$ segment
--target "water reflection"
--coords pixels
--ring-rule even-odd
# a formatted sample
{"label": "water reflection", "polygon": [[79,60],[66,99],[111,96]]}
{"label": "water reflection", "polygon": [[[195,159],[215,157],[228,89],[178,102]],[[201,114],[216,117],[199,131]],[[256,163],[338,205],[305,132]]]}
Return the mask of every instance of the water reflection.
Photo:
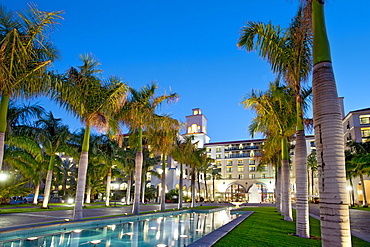
{"label": "water reflection", "polygon": [[[112,224],[97,228],[80,229],[41,236],[17,236],[18,240],[0,242],[0,247],[36,247],[40,246],[63,247],[76,247],[80,246],[91,247],[106,247],[129,246],[133,247],[158,246],[168,246],[181,247],[189,244],[227,223],[237,216],[231,215],[229,210],[222,210],[211,213],[188,213],[176,214],[169,216],[119,224]],[[26,239],[31,237],[37,237],[31,241]]]}

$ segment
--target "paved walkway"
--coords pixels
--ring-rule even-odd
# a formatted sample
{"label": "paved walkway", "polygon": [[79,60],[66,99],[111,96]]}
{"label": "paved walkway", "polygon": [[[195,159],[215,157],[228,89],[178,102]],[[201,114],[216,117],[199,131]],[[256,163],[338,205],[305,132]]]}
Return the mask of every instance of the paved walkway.
{"label": "paved walkway", "polygon": [[[354,209],[350,209],[350,223],[351,231],[352,235],[362,239],[368,242],[370,242],[370,212],[366,211],[358,210]],[[317,204],[310,204],[310,206],[309,211],[311,216],[315,218],[320,220],[319,205]]]}

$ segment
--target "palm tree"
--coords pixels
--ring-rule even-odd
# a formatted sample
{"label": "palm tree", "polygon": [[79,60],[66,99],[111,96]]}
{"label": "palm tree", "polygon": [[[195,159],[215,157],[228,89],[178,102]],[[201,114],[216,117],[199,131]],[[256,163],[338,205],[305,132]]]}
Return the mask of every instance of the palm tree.
{"label": "palm tree", "polygon": [[329,43],[325,25],[324,4],[324,0],[312,0],[313,55],[313,65],[314,63],[312,84],[313,96],[313,111],[315,139],[317,154],[319,177],[320,200],[321,237],[323,246],[351,246],[351,239],[349,215],[349,202],[346,189],[346,180],[343,135],[341,107],[340,107],[331,59]]}
{"label": "palm tree", "polygon": [[6,151],[4,157],[4,163],[9,165],[15,169],[20,170],[22,174],[34,184],[34,195],[33,204],[37,205],[38,201],[38,197],[41,183],[41,179],[43,178],[45,169],[47,167],[47,163],[48,157],[43,153],[42,149],[36,141],[32,137],[24,136],[14,136],[5,143],[10,147]]}
{"label": "palm tree", "polygon": [[166,164],[167,156],[171,154],[171,153],[174,148],[174,144],[178,134],[179,134],[180,123],[178,121],[167,116],[160,117],[156,117],[152,127],[147,133],[148,142],[149,146],[153,149],[155,153],[161,154],[162,160],[161,188],[161,201],[160,205],[161,211],[165,211],[166,177]]}
{"label": "palm tree", "polygon": [[51,98],[59,102],[61,106],[81,120],[85,125],[84,139],[82,145],[82,150],[79,161],[78,178],[73,219],[76,220],[82,220],[82,213],[83,199],[85,190],[86,178],[86,174],[88,163],[88,156],[90,137],[90,127],[96,127],[105,131],[112,120],[111,115],[120,109],[123,105],[125,101],[128,88],[125,84],[121,82],[118,78],[112,77],[104,81],[100,79],[99,75],[101,71],[98,69],[99,63],[91,54],[79,55],[83,65],[77,68],[71,67],[68,71],[65,80],[57,80],[54,86],[51,94]]}
{"label": "palm tree", "polygon": [[351,155],[350,159],[347,160],[347,156],[346,159],[346,163],[348,163],[348,165],[347,172],[351,172],[353,177],[359,176],[361,181],[363,197],[363,207],[368,207],[368,204],[366,194],[366,187],[364,181],[363,175],[366,174],[370,174],[370,143],[368,142],[363,143],[351,141],[346,144],[351,148]]}
{"label": "palm tree", "polygon": [[47,172],[44,193],[44,198],[42,208],[48,208],[48,204],[50,196],[51,186],[55,164],[55,159],[59,158],[59,154],[63,153],[65,155],[75,156],[75,150],[69,145],[68,145],[67,141],[71,136],[67,125],[63,125],[60,118],[55,118],[50,111],[45,117],[40,119],[35,122],[35,128],[30,129],[32,130],[36,136],[38,142],[42,148],[46,155],[50,156]]}
{"label": "palm tree", "polygon": [[180,167],[179,168],[180,172],[179,181],[179,197],[178,208],[182,210],[183,192],[183,164],[186,164],[190,156],[191,157],[192,156],[192,152],[195,151],[195,147],[193,143],[192,144],[193,138],[192,136],[178,136],[174,144],[175,147],[172,151],[171,156],[180,163]]}
{"label": "palm tree", "polygon": [[221,168],[216,167],[218,166],[213,165],[211,168],[212,185],[212,201],[215,201],[215,181],[216,179],[220,179],[222,178],[221,173]]}
{"label": "palm tree", "polygon": [[312,67],[311,58],[311,30],[308,19],[304,17],[304,5],[299,7],[298,13],[293,20],[288,29],[284,32],[279,26],[275,26],[270,23],[266,25],[259,22],[248,22],[246,27],[242,28],[242,34],[239,40],[238,46],[244,48],[248,51],[259,50],[259,55],[264,58],[270,63],[272,71],[281,75],[284,80],[294,91],[296,99],[296,109],[297,118],[296,122],[297,130],[296,134],[295,157],[297,195],[296,200],[297,215],[296,234],[300,237],[310,238],[309,229],[308,202],[306,158],[307,153],[306,146],[306,140],[304,132],[303,117],[303,104],[301,88],[301,84],[307,80]]}
{"label": "palm tree", "polygon": [[175,94],[156,96],[155,97],[157,86],[154,82],[148,86],[144,86],[140,91],[130,88],[130,97],[127,103],[120,113],[117,114],[117,118],[129,127],[131,133],[138,133],[137,144],[137,151],[135,161],[135,185],[134,202],[132,212],[134,214],[139,214],[140,194],[140,190],[142,174],[143,154],[142,155],[143,130],[149,130],[152,124],[152,120],[154,119],[157,108],[164,102],[169,102],[177,99],[179,95]]}
{"label": "palm tree", "polygon": [[143,158],[142,177],[142,189],[141,193],[142,197],[141,202],[144,203],[145,203],[145,195],[147,179],[147,175],[148,173],[152,176],[160,177],[160,175],[157,171],[153,170],[154,165],[158,164],[160,161],[160,157],[152,154],[148,149],[144,149],[143,152]]}
{"label": "palm tree", "polygon": [[211,171],[211,167],[213,166],[212,162],[214,162],[214,159],[207,157],[207,155],[208,154],[204,153],[203,154],[200,158],[200,163],[198,169],[198,186],[200,189],[200,183],[199,174],[203,174],[205,189],[205,199],[208,200],[207,183],[207,174]]}
{"label": "palm tree", "polygon": [[282,213],[285,220],[292,221],[291,201],[290,194],[290,177],[289,164],[288,143],[288,139],[294,134],[296,119],[295,120],[294,94],[289,88],[280,86],[278,81],[274,83],[271,83],[268,91],[264,93],[252,91],[251,95],[247,95],[242,103],[247,107],[253,109],[256,113],[257,116],[252,120],[252,123],[249,128],[252,135],[258,132],[264,134],[268,133],[268,138],[272,142],[276,137],[281,144],[282,179],[283,183],[282,190]]}
{"label": "palm tree", "polygon": [[311,186],[311,191],[310,195],[313,195],[314,193],[314,180],[315,174],[317,171],[317,163],[316,150],[313,150],[310,155],[307,156],[307,166],[308,168],[311,172],[311,180],[310,184]]}
{"label": "palm tree", "polygon": [[0,71],[0,91],[1,95],[0,112],[0,171],[2,170],[2,166],[4,151],[4,145],[6,126],[7,112],[10,98],[17,97],[30,97],[37,93],[42,93],[45,89],[45,85],[47,81],[46,71],[47,67],[54,59],[58,57],[58,52],[52,45],[48,33],[61,17],[62,12],[58,11],[50,12],[45,12],[38,10],[36,6],[30,6],[29,10],[15,13],[9,11],[4,7],[0,5],[0,50],[2,51],[0,57],[1,62]]}

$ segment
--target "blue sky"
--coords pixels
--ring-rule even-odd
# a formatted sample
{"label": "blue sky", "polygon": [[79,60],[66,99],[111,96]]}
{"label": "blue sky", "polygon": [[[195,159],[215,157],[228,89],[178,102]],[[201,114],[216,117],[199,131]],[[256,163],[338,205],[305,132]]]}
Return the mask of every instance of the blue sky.
{"label": "blue sky", "polygon": [[[160,92],[177,92],[181,99],[175,104],[161,110],[184,122],[186,116],[191,114],[193,108],[201,108],[208,121],[208,133],[212,142],[250,139],[247,129],[253,114],[250,110],[246,110],[239,104],[243,98],[252,88],[265,90],[274,76],[270,73],[269,65],[255,54],[239,50],[236,45],[241,27],[249,20],[275,23],[286,28],[297,9],[298,0],[266,0],[254,1],[230,0],[226,1],[218,0],[161,0],[157,1],[143,0],[134,1],[122,0],[99,1],[93,0],[34,0],[41,10],[49,11],[61,10],[65,11],[64,18],[52,35],[54,43],[61,51],[62,59],[54,64],[53,69],[64,72],[71,66],[79,66],[78,54],[92,53],[100,60],[104,78],[113,75],[122,77],[132,87],[139,88],[155,80],[159,84]],[[344,0],[329,0],[326,6],[326,20],[339,96],[345,97],[345,112],[362,108],[369,107],[370,23],[368,16],[370,4],[367,0],[359,4],[351,4]],[[80,127],[79,122],[61,109],[45,100],[37,99],[39,103],[59,117],[74,130]],[[29,1],[19,0],[5,0],[2,4],[11,10],[25,9]]]}

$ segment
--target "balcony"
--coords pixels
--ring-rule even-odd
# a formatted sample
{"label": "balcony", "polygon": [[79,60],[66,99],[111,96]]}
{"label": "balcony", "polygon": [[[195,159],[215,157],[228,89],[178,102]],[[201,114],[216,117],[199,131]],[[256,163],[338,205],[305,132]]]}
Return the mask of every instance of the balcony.
{"label": "balcony", "polygon": [[249,153],[245,154],[231,154],[225,155],[225,157],[226,159],[231,158],[238,158],[251,157]]}
{"label": "balcony", "polygon": [[240,146],[236,147],[225,147],[225,151],[235,151],[246,150],[259,149],[259,146],[255,145],[253,146],[248,146],[238,147]]}

